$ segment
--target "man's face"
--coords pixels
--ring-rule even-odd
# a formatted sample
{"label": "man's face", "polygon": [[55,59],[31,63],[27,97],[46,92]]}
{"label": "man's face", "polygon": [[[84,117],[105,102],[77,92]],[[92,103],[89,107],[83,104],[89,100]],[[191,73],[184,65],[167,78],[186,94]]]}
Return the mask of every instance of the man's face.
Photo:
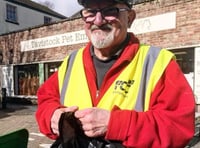
{"label": "man's face", "polygon": [[111,5],[105,2],[106,3],[103,2],[99,3],[98,5],[98,3],[90,5],[89,7],[82,11],[82,15],[85,22],[85,28],[86,34],[93,45],[96,49],[115,48],[115,47],[123,42],[126,37],[127,31],[127,29],[132,22],[134,18],[130,18],[135,16],[135,15],[134,11],[129,9],[125,4],[121,4]]}

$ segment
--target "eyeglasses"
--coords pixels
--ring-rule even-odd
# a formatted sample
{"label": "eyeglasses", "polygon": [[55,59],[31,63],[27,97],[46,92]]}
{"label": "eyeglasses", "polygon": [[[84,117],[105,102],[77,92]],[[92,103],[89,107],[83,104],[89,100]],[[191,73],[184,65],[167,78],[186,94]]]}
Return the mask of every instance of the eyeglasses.
{"label": "eyeglasses", "polygon": [[85,22],[89,23],[94,21],[96,17],[96,13],[99,12],[100,12],[103,18],[110,21],[113,20],[114,20],[119,16],[119,12],[125,11],[129,11],[131,9],[125,8],[109,7],[105,7],[107,8],[97,9],[92,9],[86,8],[88,9],[82,9],[80,12],[80,13],[82,17]]}

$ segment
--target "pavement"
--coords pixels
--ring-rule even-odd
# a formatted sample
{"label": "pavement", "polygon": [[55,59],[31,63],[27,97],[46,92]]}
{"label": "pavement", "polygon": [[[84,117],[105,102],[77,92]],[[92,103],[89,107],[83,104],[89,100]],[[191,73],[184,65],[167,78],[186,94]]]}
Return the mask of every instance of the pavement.
{"label": "pavement", "polygon": [[[39,132],[39,131],[35,118],[35,112],[37,108],[37,106],[36,105],[26,104],[13,103],[9,103],[6,105],[6,109],[2,109],[1,103],[0,106],[0,135],[4,135],[18,130],[24,128],[28,129],[29,135],[28,144],[27,148],[50,148],[51,145],[54,141],[48,138]],[[199,133],[200,127],[200,114],[196,114],[196,132],[193,139],[192,139],[190,144],[185,148],[200,148],[200,137]]]}
{"label": "pavement", "polygon": [[50,145],[55,141],[51,140],[39,132],[39,131],[35,118],[35,113],[37,106],[35,105],[15,104],[7,104],[6,107],[6,109],[2,109],[1,104],[0,107],[0,135],[4,135],[24,128],[28,130],[29,134],[28,144],[27,148],[50,148]]}

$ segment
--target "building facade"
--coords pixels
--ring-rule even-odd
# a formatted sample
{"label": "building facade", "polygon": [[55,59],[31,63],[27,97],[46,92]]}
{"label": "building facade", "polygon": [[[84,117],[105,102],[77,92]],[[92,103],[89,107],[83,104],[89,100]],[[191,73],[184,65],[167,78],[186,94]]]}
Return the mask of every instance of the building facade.
{"label": "building facade", "polygon": [[[73,50],[78,49],[85,45],[88,40],[83,30],[83,23],[80,18],[61,21],[50,25],[45,25],[17,32],[6,34],[0,36],[0,52],[2,56],[0,60],[1,64],[2,80],[1,78],[2,87],[6,88],[8,96],[17,96],[19,97],[24,96],[35,97],[37,89],[53,72],[55,72],[65,56]],[[178,62],[192,88],[196,98],[197,109],[200,113],[200,43],[200,7],[199,9],[200,0],[157,0],[138,4],[132,8],[136,10],[137,17],[133,24],[129,30],[130,32],[134,32],[139,39],[141,43],[149,44],[165,48],[175,53]]]}
{"label": "building facade", "polygon": [[53,11],[47,7],[34,2],[30,0],[1,0],[0,3],[0,34],[2,34],[15,31],[34,26],[52,22],[57,21],[63,19],[67,18],[66,17],[58,13]]}

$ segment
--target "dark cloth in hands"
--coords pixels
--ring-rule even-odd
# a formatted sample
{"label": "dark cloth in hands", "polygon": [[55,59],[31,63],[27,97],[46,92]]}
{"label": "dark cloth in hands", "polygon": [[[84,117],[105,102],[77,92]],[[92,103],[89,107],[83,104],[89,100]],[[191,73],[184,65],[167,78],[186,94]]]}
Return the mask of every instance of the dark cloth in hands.
{"label": "dark cloth in hands", "polygon": [[102,137],[94,138],[87,137],[82,129],[80,121],[76,118],[75,117],[73,112],[65,112],[67,113],[62,113],[59,122],[59,127],[60,137],[55,141],[51,147],[52,148],[125,148],[118,142],[104,140]]}

